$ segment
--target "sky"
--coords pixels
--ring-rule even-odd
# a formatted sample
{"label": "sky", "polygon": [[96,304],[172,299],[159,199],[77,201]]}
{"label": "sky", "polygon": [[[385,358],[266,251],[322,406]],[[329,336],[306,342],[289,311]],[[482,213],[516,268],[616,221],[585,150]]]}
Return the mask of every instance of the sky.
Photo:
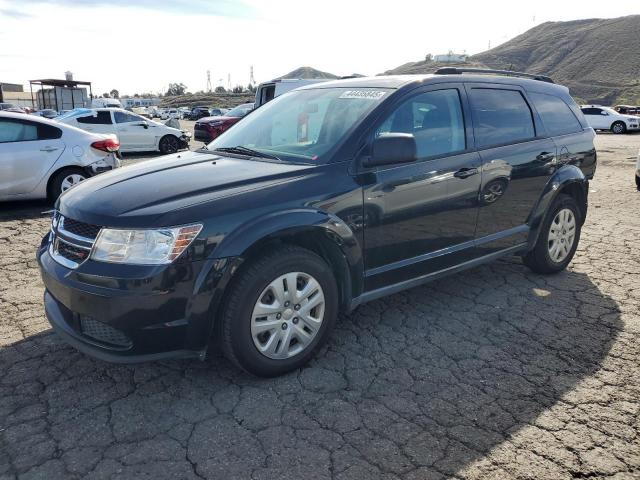
{"label": "sky", "polygon": [[523,2],[487,0],[444,2],[421,0],[395,0],[390,2],[335,0],[46,0],[0,0],[0,82],[28,84],[29,79],[64,78],[64,71],[72,71],[75,80],[92,81],[94,95],[116,89],[122,94],[165,91],[169,83],[184,83],[191,92],[206,90],[207,70],[211,71],[211,84],[227,86],[229,77],[232,85],[249,83],[250,65],[257,83],[283,75],[300,66],[309,66],[339,75],[359,74],[374,75],[408,62],[421,60],[428,54],[453,52],[474,54],[496,46],[543,22],[595,18],[609,18],[640,13],[640,2],[605,2],[590,0],[538,0]]}

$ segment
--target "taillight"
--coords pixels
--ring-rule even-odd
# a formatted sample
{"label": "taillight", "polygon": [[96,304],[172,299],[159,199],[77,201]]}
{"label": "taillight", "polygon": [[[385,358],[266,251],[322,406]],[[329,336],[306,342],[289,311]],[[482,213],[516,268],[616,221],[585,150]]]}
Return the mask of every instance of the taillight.
{"label": "taillight", "polygon": [[107,152],[114,152],[119,151],[120,145],[119,141],[111,138],[106,139],[98,141],[92,143],[91,146],[96,149]]}

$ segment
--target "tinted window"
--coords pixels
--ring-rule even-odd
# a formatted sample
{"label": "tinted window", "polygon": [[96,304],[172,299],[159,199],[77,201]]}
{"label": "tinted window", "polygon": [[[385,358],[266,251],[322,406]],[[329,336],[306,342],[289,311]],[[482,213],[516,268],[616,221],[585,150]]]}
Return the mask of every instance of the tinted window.
{"label": "tinted window", "polygon": [[62,134],[61,130],[53,126],[25,121],[9,119],[2,119],[0,122],[0,143],[43,140],[54,139],[60,138]]}
{"label": "tinted window", "polygon": [[135,122],[147,121],[142,117],[140,117],[136,115],[125,112],[116,111],[114,114],[115,122],[119,124],[120,123]]}
{"label": "tinted window", "polygon": [[418,158],[450,153],[465,150],[466,146],[464,123],[458,90],[450,89],[423,93],[410,98],[397,107],[376,131],[376,136],[388,133],[412,133],[416,140]]}
{"label": "tinted window", "polygon": [[77,118],[77,123],[88,124],[112,124],[111,115],[109,111],[98,111],[96,115],[90,114],[92,115]]}
{"label": "tinted window", "polygon": [[3,119],[4,120],[0,120],[0,143],[38,140],[38,130],[36,124]]}
{"label": "tinted window", "polygon": [[582,111],[584,115],[600,115],[602,111],[601,109],[597,108],[582,108]]}
{"label": "tinted window", "polygon": [[582,127],[579,122],[566,103],[561,99],[551,95],[536,93],[531,93],[529,96],[538,112],[549,135],[562,135],[581,131]]}
{"label": "tinted window", "polygon": [[486,89],[473,88],[471,92],[471,104],[474,112],[476,141],[479,147],[486,147],[492,145],[514,143],[527,140],[535,137],[535,130],[531,110],[520,92],[512,90]]}

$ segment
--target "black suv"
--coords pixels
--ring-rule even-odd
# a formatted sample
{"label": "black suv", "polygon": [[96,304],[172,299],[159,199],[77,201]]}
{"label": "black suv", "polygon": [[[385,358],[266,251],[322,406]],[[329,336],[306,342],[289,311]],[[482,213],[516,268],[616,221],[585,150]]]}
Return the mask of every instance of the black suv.
{"label": "black suv", "polygon": [[507,255],[520,255],[533,272],[552,273],[565,269],[575,253],[587,211],[588,182],[597,167],[594,134],[566,88],[552,83],[549,78],[508,72],[509,76],[448,68],[433,75],[361,78],[315,84],[287,93],[253,112],[202,150],[180,153],[126,167],[89,179],[63,194],[57,202],[50,235],[45,236],[37,255],[46,289],[44,299],[48,320],[67,341],[87,354],[113,362],[133,362],[171,357],[204,357],[211,340],[216,341],[235,364],[259,376],[276,375],[302,366],[326,342],[339,313],[351,311],[360,304]]}
{"label": "black suv", "polygon": [[197,106],[199,107],[193,107],[191,111],[188,116],[189,121],[190,120],[198,120],[205,117],[211,116],[211,114],[209,108],[207,107]]}

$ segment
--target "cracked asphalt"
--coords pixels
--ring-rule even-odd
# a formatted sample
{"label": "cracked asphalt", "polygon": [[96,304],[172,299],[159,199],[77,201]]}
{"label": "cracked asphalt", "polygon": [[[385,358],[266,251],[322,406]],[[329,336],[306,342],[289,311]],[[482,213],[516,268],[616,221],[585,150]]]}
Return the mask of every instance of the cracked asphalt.
{"label": "cracked asphalt", "polygon": [[45,203],[0,204],[0,479],[326,479],[489,479],[640,478],[640,195],[633,182],[633,159],[640,145],[640,135],[598,135],[599,167],[590,190],[590,210],[576,257],[566,272],[551,277],[530,273],[517,258],[510,258],[365,305],[340,320],[330,342],[306,369],[275,379],[257,379],[235,369],[214,351],[208,361],[170,361],[132,366],[116,366],[93,360],[67,346],[52,333],[42,311],[42,287],[33,253],[49,226]]}

